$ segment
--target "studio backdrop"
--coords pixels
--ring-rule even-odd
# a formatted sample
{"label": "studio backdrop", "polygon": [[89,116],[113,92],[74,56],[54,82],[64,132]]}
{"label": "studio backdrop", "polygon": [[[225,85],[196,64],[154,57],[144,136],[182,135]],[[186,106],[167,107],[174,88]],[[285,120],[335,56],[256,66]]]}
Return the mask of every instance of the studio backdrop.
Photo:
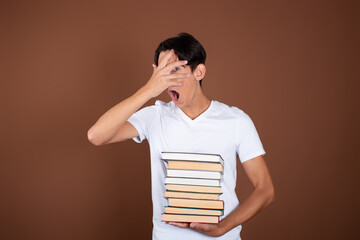
{"label": "studio backdrop", "polygon": [[[105,111],[134,93],[147,82],[151,75],[154,52],[160,42],[181,32],[188,32],[200,41],[207,51],[206,74],[202,84],[205,94],[210,98],[241,109],[251,116],[267,153],[265,157],[273,179],[276,191],[275,202],[244,224],[241,234],[242,239],[292,239],[357,239],[359,235],[356,224],[359,213],[358,179],[359,161],[357,154],[359,126],[358,95],[359,83],[358,58],[359,54],[358,3],[349,1],[98,1],[9,1],[0,3],[0,55],[1,94],[0,209],[0,240],[50,240],[151,239],[152,213],[149,148],[146,141],[140,144],[129,141],[97,147],[88,142],[87,131]],[[240,202],[246,201],[253,188],[238,160],[237,192]],[[156,99],[171,101],[166,93]],[[143,106],[154,104],[154,99]]]}

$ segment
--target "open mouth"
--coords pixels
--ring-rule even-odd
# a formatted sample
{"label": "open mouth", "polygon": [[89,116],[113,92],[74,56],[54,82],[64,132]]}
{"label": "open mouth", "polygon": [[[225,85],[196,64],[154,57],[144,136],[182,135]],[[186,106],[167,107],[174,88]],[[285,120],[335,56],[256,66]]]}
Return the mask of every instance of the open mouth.
{"label": "open mouth", "polygon": [[177,91],[173,90],[170,90],[169,93],[173,101],[176,103],[179,101],[180,95]]}

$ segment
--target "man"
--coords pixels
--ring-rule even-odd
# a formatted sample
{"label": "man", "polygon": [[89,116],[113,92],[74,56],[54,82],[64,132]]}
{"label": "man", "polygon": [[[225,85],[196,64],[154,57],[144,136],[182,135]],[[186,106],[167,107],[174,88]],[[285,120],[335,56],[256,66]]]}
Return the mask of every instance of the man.
{"label": "man", "polygon": [[[146,138],[150,144],[153,212],[153,239],[214,239],[240,239],[241,224],[248,220],[274,200],[274,189],[269,172],[263,157],[265,153],[256,129],[249,116],[241,110],[207,98],[202,90],[201,84],[206,72],[205,62],[206,54],[201,44],[192,35],[185,33],[180,33],[175,37],[167,39],[160,44],[155,53],[153,68],[153,73],[149,81],[133,95],[119,103],[106,112],[88,131],[88,139],[96,146],[122,141],[133,138],[137,143]],[[219,224],[208,224],[171,222],[165,223],[161,221],[167,201],[163,196],[165,189],[164,181],[166,174],[166,168],[161,160],[161,152],[192,152],[220,154],[224,160],[224,172],[221,184],[223,192],[221,198],[225,202],[224,214]],[[254,191],[240,206],[235,192],[236,180],[236,155],[238,155],[244,169],[254,187]],[[154,105],[139,110],[147,101],[157,96],[166,90],[172,99],[168,104],[158,100]]]}

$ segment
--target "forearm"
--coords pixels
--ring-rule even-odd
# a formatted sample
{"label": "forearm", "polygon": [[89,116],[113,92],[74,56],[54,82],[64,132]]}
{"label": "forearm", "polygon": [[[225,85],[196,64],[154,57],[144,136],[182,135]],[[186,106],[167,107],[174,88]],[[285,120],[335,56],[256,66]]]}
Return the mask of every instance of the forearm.
{"label": "forearm", "polygon": [[274,199],[274,193],[273,188],[257,187],[253,192],[244,203],[243,203],[238,207],[230,214],[220,222],[220,227],[223,231],[225,233],[237,226],[244,223],[250,219],[258,213],[262,209],[269,205]]}
{"label": "forearm", "polygon": [[116,105],[103,114],[92,127],[88,130],[88,139],[96,145],[101,145],[105,143],[111,139],[117,132],[120,128],[130,117],[134,113],[149,100],[152,98],[151,93],[146,87],[143,87],[134,94]]}

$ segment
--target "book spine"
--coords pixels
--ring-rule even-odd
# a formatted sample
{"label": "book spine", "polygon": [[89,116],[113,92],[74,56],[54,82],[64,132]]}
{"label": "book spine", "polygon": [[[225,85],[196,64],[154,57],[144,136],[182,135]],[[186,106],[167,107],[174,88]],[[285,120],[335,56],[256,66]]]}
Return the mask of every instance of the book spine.
{"label": "book spine", "polygon": [[211,186],[216,187],[220,186],[220,180],[199,179],[187,178],[180,178],[166,177],[165,182],[167,184],[176,184],[185,185],[204,186]]}
{"label": "book spine", "polygon": [[[218,224],[220,220],[220,217],[218,216],[207,216],[210,217],[210,218],[215,220],[214,222],[206,221],[207,220],[203,221],[191,221],[187,219],[186,219],[186,216],[189,216],[191,215],[183,215],[171,214],[162,213],[162,220],[163,222],[168,221],[170,221],[166,219],[166,216],[171,216],[175,215],[180,216],[185,216],[182,220],[176,220],[176,222],[181,222],[188,223],[195,222],[199,222],[207,224]],[[200,216],[198,215],[192,215],[193,216]]]}
{"label": "book spine", "polygon": [[202,170],[204,171],[194,170],[186,170],[172,169],[168,169],[167,172],[167,177],[173,177],[186,178],[205,179],[210,179],[221,180],[222,176],[222,173],[218,171],[208,171]]}
{"label": "book spine", "polygon": [[165,208],[165,212],[163,213],[171,214],[175,214],[194,215],[215,216],[223,216],[224,212],[224,210],[212,209],[208,209],[204,208],[200,209],[196,208],[192,208],[186,207],[188,208],[182,207],[176,207],[166,206]]}
{"label": "book spine", "polygon": [[168,198],[170,208],[171,207],[177,207],[196,208],[201,208],[199,209],[206,207],[207,209],[222,210],[224,209],[224,201],[222,200],[208,200],[190,199],[172,198]]}

